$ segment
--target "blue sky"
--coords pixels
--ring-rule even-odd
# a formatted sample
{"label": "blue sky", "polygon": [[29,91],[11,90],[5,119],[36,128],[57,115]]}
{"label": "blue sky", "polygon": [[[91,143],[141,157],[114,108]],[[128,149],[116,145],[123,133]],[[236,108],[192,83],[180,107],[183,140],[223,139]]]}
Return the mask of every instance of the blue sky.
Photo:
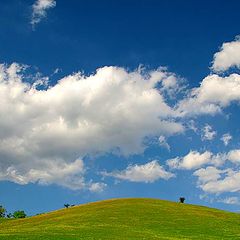
{"label": "blue sky", "polygon": [[239,169],[240,157],[239,119],[240,85],[240,48],[238,18],[240,5],[239,1],[188,1],[114,1],[106,0],[102,1],[24,0],[2,0],[0,11],[0,105],[0,204],[4,205],[10,212],[19,209],[24,209],[30,215],[63,207],[64,203],[76,204],[110,198],[123,197],[152,197],[177,201],[183,195],[188,203],[211,206],[232,211],[240,211],[240,173]]}

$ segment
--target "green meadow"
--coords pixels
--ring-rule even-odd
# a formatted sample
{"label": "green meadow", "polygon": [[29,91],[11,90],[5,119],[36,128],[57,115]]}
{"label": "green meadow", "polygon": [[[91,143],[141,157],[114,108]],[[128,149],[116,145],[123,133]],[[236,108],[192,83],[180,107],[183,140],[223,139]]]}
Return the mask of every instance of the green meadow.
{"label": "green meadow", "polygon": [[111,240],[144,240],[167,239],[171,240],[184,239],[205,239],[203,240],[212,239],[230,239],[229,240],[240,239],[240,215],[238,214],[200,206],[153,199],[114,199],[77,206],[31,217],[25,219],[7,220],[0,221],[0,239],[5,240],[40,240],[75,240],[79,239],[94,240],[106,239]]}

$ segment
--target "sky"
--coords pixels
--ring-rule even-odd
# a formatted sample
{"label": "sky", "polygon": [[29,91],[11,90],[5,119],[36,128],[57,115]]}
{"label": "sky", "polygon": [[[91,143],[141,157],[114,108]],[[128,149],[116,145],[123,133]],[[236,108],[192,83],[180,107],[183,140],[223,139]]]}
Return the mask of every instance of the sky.
{"label": "sky", "polygon": [[121,0],[117,1],[105,0],[72,1],[56,0],[0,0],[0,17],[0,204],[6,207],[8,211],[25,210],[28,215],[32,215],[62,208],[65,203],[78,204],[112,198],[129,197],[146,197],[178,201],[179,197],[185,197],[187,203],[203,205],[236,212],[240,212],[240,107],[240,56],[239,1],[193,1]]}

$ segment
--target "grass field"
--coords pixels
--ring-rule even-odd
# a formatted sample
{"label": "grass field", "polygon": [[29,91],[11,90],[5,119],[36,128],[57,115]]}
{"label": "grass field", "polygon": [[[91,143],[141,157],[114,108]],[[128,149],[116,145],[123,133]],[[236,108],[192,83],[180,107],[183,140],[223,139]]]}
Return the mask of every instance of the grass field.
{"label": "grass field", "polygon": [[150,199],[114,199],[77,206],[68,209],[64,209],[24,219],[0,221],[0,239],[23,240],[35,240],[39,239],[44,240],[71,240],[82,239],[91,240],[95,239],[122,240],[127,240],[180,239],[218,239],[230,239],[228,240],[240,239],[240,215],[219,210],[195,205],[183,204],[160,200]]}

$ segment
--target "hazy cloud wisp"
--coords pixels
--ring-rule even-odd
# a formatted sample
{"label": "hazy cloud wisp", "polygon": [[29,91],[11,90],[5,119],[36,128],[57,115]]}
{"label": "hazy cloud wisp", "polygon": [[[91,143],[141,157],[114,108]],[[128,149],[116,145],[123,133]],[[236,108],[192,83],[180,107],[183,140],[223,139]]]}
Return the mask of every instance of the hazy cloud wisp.
{"label": "hazy cloud wisp", "polygon": [[35,25],[39,23],[42,19],[46,17],[47,13],[47,9],[48,10],[55,7],[56,5],[56,1],[54,0],[36,0],[36,1],[32,6],[32,13],[31,24],[34,29]]}

